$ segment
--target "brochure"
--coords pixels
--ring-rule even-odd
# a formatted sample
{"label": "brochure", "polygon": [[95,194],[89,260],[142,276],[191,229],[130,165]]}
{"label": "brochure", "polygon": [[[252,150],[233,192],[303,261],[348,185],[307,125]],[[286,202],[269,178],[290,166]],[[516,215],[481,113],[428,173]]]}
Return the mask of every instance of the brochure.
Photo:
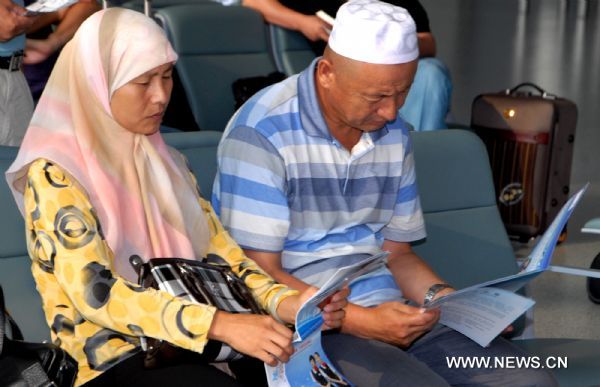
{"label": "brochure", "polygon": [[518,317],[534,305],[534,301],[514,293],[534,278],[545,271],[555,269],[550,264],[552,255],[562,229],[589,185],[586,185],[567,201],[526,259],[524,267],[519,273],[485,282],[461,289],[435,300],[423,308],[427,310],[439,307],[441,311],[440,322],[464,334],[482,346],[486,346],[511,323]]}
{"label": "brochure", "polygon": [[53,12],[76,3],[79,0],[39,0],[31,4],[26,7],[27,11],[26,15],[32,16],[37,14]]}
{"label": "brochure", "polygon": [[360,276],[376,270],[385,265],[388,252],[382,252],[357,263],[338,269],[328,281],[308,300],[301,306],[296,315],[296,329],[293,342],[295,351],[287,363],[279,363],[275,368],[265,364],[268,383],[270,387],[297,386],[348,386],[352,385],[331,363],[327,357],[321,345],[321,327],[323,323],[321,307],[332,295]]}
{"label": "brochure", "polygon": [[485,347],[516,319],[535,304],[533,300],[503,289],[490,287],[472,289],[470,292],[460,294],[444,303],[441,307],[441,313],[439,322],[465,335],[483,347]]}

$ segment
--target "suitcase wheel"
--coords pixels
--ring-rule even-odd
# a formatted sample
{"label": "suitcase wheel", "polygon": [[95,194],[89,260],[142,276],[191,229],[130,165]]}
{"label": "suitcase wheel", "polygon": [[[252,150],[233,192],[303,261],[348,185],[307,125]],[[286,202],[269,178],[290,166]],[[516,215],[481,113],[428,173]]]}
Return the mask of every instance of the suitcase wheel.
{"label": "suitcase wheel", "polygon": [[[587,277],[587,292],[589,298],[593,303],[600,304],[600,279]],[[590,268],[598,270],[600,269],[600,252],[594,259],[591,264]]]}

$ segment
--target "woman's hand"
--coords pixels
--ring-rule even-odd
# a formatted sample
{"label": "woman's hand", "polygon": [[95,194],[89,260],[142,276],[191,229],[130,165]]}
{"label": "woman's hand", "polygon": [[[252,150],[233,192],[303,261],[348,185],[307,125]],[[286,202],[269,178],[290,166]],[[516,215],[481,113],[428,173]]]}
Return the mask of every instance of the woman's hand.
{"label": "woman's hand", "polygon": [[[341,326],[345,313],[344,309],[347,304],[347,298],[350,290],[346,287],[329,297],[319,305],[323,312],[324,325],[323,329],[337,328]],[[294,324],[296,315],[299,309],[308,299],[314,295],[318,289],[311,286],[298,295],[288,297],[279,304],[277,311],[279,318],[287,323]]]}
{"label": "woman's hand", "polygon": [[271,366],[276,366],[279,361],[287,362],[294,351],[292,341],[293,332],[283,325],[275,321],[272,317],[252,314],[233,314],[217,310],[208,333],[209,338],[226,343],[239,352],[255,357]]}

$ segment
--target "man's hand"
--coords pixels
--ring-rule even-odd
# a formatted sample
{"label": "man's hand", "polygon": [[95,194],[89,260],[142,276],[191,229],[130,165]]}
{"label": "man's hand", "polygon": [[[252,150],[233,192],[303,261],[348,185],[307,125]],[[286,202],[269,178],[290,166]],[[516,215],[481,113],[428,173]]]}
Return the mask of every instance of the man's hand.
{"label": "man's hand", "polygon": [[34,22],[36,18],[25,16],[26,9],[14,3],[10,0],[0,0],[0,42],[5,42],[25,32],[26,29]]}
{"label": "man's hand", "polygon": [[419,337],[433,328],[439,319],[439,310],[424,311],[419,308],[413,307],[400,302],[387,302],[372,308],[365,308],[351,304],[347,308],[347,316],[342,327],[344,332],[365,338],[378,340],[404,348],[408,347]]}
{"label": "man's hand", "polygon": [[233,314],[221,311],[217,311],[213,319],[213,321],[208,333],[208,337],[226,343],[239,352],[255,357],[271,366],[276,366],[279,361],[287,362],[294,351],[291,340],[293,335],[292,331],[269,316],[256,315],[250,314]]}
{"label": "man's hand", "polygon": [[319,305],[322,307],[324,323],[323,329],[335,329],[341,327],[345,316],[345,308],[348,303],[347,298],[350,292],[348,287],[344,288],[327,299],[324,305]]}
{"label": "man's hand", "polygon": [[298,28],[300,32],[310,40],[313,41],[324,40],[322,41],[328,42],[329,36],[332,26],[327,23],[316,16],[312,15],[299,15]]}

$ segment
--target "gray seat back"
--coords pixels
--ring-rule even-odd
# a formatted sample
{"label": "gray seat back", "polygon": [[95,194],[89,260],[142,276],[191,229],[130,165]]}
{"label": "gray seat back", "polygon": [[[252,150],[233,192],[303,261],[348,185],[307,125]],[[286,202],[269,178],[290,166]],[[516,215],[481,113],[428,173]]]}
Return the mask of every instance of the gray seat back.
{"label": "gray seat back", "polygon": [[269,25],[269,35],[273,57],[278,70],[289,76],[303,71],[311,62],[315,58],[315,54],[311,48],[308,40],[299,32],[273,25]]}
{"label": "gray seat back", "polygon": [[217,169],[217,149],[222,133],[217,131],[195,131],[197,132],[173,133],[167,133],[162,135],[166,143],[177,149],[186,156],[190,168],[194,174],[200,188],[201,194],[205,199],[210,201],[212,191],[212,187]]}
{"label": "gray seat back", "polygon": [[266,28],[262,16],[257,12],[246,7],[226,7],[218,5],[212,6],[178,5],[157,10],[156,17],[162,22],[175,49],[180,56],[176,66],[191,109],[197,124],[202,130],[224,130],[227,122],[234,112],[235,103],[232,90],[232,83],[238,79],[266,75],[276,70],[270,53]]}
{"label": "gray seat back", "polygon": [[[151,6],[153,10],[177,5],[188,4],[195,4],[200,5],[205,4],[210,5],[214,5],[218,4],[211,0],[151,0]],[[118,6],[125,8],[131,9],[140,12],[144,13],[144,0],[130,0],[124,2]]]}
{"label": "gray seat back", "polygon": [[41,300],[31,273],[31,261],[28,255],[25,238],[25,228],[23,219],[18,210],[12,194],[4,178],[4,174],[15,158],[18,151],[17,147],[0,146],[0,171],[1,175],[0,188],[0,212],[2,216],[0,223],[0,282],[4,291],[7,308],[20,327],[26,340],[31,341],[42,341],[50,338],[50,331],[45,319],[41,304]]}
{"label": "gray seat back", "polygon": [[[496,277],[515,273],[517,269],[511,245],[497,209],[491,170],[485,147],[477,136],[465,130],[454,129],[445,131],[423,132],[412,132],[417,178],[427,229],[427,239],[413,247],[417,253],[429,262],[441,276],[459,288]],[[600,370],[597,366],[600,355],[600,342],[596,340],[552,339],[514,340],[518,346],[543,360],[548,358],[562,356],[568,358],[568,368],[554,369],[554,373],[561,386],[583,386],[596,385],[600,379]],[[518,333],[520,321],[514,327]]]}
{"label": "gray seat back", "polygon": [[494,278],[515,273],[517,269],[514,253],[497,209],[490,167],[485,147],[479,138],[471,132],[460,130],[447,130],[432,132],[412,132],[418,186],[427,229],[427,239],[414,245],[415,251],[433,266],[440,275],[456,287],[460,288]]}

